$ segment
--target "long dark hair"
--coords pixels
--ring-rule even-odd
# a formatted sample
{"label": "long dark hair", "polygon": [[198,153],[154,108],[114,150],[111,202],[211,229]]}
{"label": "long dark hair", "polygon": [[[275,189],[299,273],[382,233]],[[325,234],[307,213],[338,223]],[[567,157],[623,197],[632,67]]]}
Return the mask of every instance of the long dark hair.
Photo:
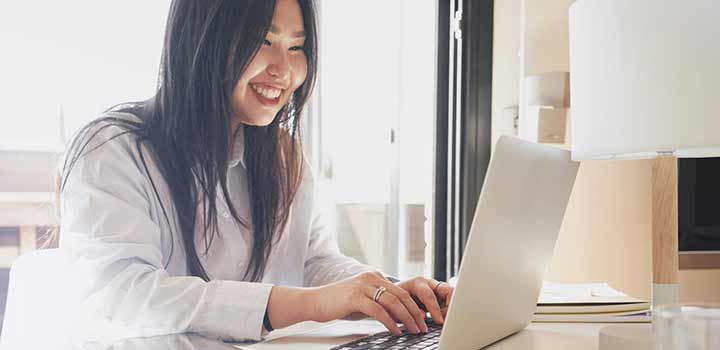
{"label": "long dark hair", "polygon": [[[306,38],[304,46],[308,66],[306,81],[293,93],[289,103],[279,111],[268,126],[244,126],[245,158],[248,180],[251,222],[245,222],[238,214],[230,198],[226,180],[232,139],[230,123],[233,114],[230,101],[235,85],[262,43],[270,27],[275,7],[275,0],[173,0],[169,12],[159,74],[157,94],[148,100],[118,105],[108,110],[131,113],[141,118],[139,122],[111,116],[100,117],[84,127],[69,145],[60,175],[59,192],[63,190],[69,174],[77,158],[92,150],[85,150],[89,141],[102,129],[111,125],[120,125],[125,131],[115,136],[130,133],[136,136],[136,148],[148,176],[146,157],[152,156],[157,163],[171,195],[175,211],[169,214],[161,203],[166,221],[170,226],[168,215],[175,215],[183,241],[189,274],[208,280],[211,278],[201,263],[195,244],[196,217],[205,218],[202,233],[206,255],[218,228],[216,200],[220,194],[226,199],[233,218],[252,232],[253,240],[250,259],[244,278],[256,281],[262,280],[269,254],[288,222],[290,208],[302,177],[302,153],[300,140],[299,117],[315,82],[317,55],[316,9],[312,0],[298,0],[303,16]],[[156,198],[160,199],[154,180],[149,176]],[[149,156],[141,145],[153,150]]]}

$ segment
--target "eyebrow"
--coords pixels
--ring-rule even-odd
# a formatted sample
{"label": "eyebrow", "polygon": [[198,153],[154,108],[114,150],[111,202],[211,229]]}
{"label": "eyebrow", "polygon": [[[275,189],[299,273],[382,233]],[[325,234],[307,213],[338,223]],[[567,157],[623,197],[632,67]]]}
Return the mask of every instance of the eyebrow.
{"label": "eyebrow", "polygon": [[[271,25],[269,31],[270,32],[278,36],[281,31],[275,25]],[[300,38],[305,37],[305,32],[303,31],[299,31],[292,33],[292,37],[296,38]]]}

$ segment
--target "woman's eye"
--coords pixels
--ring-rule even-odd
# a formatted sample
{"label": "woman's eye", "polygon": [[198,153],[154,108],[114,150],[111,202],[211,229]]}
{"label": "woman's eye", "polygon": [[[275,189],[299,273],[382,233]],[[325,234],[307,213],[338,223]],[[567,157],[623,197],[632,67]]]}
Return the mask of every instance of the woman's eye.
{"label": "woman's eye", "polygon": [[263,44],[269,46],[271,46],[271,44],[269,40],[265,39],[264,40]]}
{"label": "woman's eye", "polygon": [[289,49],[292,51],[304,51],[305,49],[305,47],[303,46],[294,46]]}

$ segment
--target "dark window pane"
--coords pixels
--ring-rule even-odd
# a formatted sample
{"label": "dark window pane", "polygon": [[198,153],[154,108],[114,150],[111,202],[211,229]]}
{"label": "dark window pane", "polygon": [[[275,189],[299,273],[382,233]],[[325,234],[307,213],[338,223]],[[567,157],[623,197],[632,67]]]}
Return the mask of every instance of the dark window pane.
{"label": "dark window pane", "polygon": [[15,227],[0,227],[0,246],[19,246],[19,228]]}

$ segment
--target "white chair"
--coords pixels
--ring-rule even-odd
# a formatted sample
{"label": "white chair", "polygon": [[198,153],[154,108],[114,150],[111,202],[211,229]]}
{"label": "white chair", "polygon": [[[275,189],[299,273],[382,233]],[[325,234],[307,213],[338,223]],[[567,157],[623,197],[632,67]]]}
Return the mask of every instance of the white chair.
{"label": "white chair", "polygon": [[36,344],[41,340],[47,340],[49,344],[57,345],[65,341],[78,316],[79,293],[74,293],[75,281],[69,277],[67,272],[70,264],[70,258],[60,249],[49,249],[28,252],[19,257],[13,264],[10,271],[9,286],[2,331],[0,338],[0,349],[13,349],[28,348],[28,344]]}

